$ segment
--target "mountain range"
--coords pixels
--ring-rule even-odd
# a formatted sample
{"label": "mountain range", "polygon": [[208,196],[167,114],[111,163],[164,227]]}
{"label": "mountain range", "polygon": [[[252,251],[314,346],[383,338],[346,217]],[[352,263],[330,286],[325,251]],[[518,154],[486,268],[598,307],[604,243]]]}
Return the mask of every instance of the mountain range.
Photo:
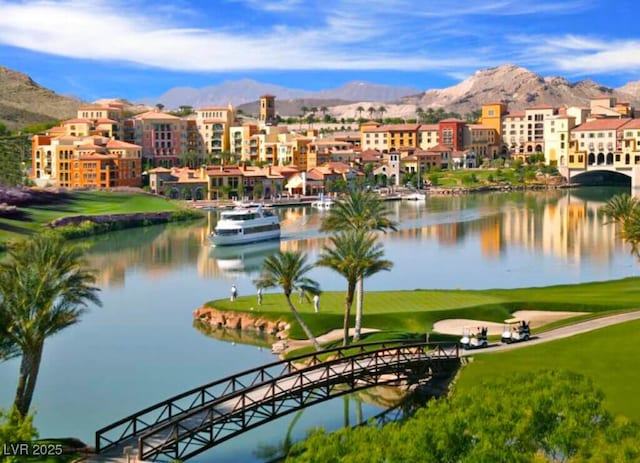
{"label": "mountain range", "polygon": [[78,107],[83,104],[81,100],[60,95],[38,84],[25,74],[0,66],[0,122],[11,129],[23,127],[27,125],[54,121],[74,116]]}
{"label": "mountain range", "polygon": [[396,101],[405,96],[417,94],[421,91],[415,88],[389,85],[381,85],[359,81],[349,82],[337,88],[312,91],[288,88],[272,84],[261,83],[250,79],[243,79],[235,81],[226,81],[219,84],[198,89],[190,87],[174,87],[156,98],[147,98],[139,101],[144,104],[151,105],[162,103],[165,107],[175,109],[182,105],[187,105],[195,108],[199,107],[231,104],[235,106],[256,101],[264,94],[274,94],[281,100],[303,99],[310,100],[333,100],[356,101],[376,100],[385,101]]}
{"label": "mountain range", "polygon": [[[369,108],[385,107],[384,117],[414,117],[417,109],[440,108],[463,115],[480,107],[482,103],[500,101],[507,102],[510,109],[520,109],[537,104],[564,105],[586,105],[590,97],[607,94],[640,108],[640,81],[628,83],[620,88],[609,88],[588,79],[572,83],[562,77],[545,77],[518,66],[509,64],[478,71],[458,84],[444,89],[433,89],[420,92],[416,88],[374,84],[360,81],[348,83],[338,88],[313,91],[294,89],[248,80],[230,81],[200,89],[181,87],[172,88],[159,97],[140,102],[151,106],[161,102],[168,110],[184,105],[196,107],[232,104],[249,116],[257,112],[257,98],[266,92],[276,96],[276,110],[282,116],[300,116],[302,107],[328,108],[327,113],[340,119],[367,115]],[[39,85],[26,75],[0,66],[0,122],[13,129],[31,124],[73,117],[77,108],[86,102],[79,99],[63,96]],[[130,105],[131,110],[144,110],[144,105]]]}

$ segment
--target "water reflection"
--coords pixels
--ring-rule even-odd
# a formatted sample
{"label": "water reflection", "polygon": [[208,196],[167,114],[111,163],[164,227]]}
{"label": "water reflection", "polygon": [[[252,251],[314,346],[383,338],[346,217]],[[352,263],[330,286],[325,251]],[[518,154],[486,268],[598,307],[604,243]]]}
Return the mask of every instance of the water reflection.
{"label": "water reflection", "polygon": [[[538,254],[575,262],[587,257],[606,263],[617,253],[624,253],[624,246],[616,236],[615,226],[604,226],[605,219],[598,211],[613,194],[621,191],[614,189],[590,189],[584,190],[492,194],[429,198],[425,203],[391,202],[392,217],[400,223],[400,230],[382,236],[388,250],[401,243],[414,245],[417,252],[428,242],[437,244],[440,257],[446,257],[447,249],[477,242],[482,255],[476,259],[500,260],[509,250],[519,248]],[[153,278],[162,279],[171,270],[195,264],[200,275],[206,278],[220,278],[253,277],[258,273],[265,258],[281,249],[318,252],[328,236],[319,232],[323,214],[311,208],[297,207],[278,210],[281,217],[282,241],[212,249],[207,236],[215,225],[218,214],[210,212],[205,220],[190,224],[159,226],[113,233],[90,241],[90,264],[100,270],[100,284],[107,286],[123,286],[128,272],[143,271]],[[406,263],[396,261],[396,266]]]}

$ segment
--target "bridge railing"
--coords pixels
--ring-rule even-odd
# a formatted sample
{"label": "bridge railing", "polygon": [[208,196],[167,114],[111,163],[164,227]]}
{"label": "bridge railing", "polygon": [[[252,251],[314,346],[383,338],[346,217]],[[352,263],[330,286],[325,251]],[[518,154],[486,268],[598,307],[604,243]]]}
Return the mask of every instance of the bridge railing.
{"label": "bridge railing", "polygon": [[[162,424],[141,434],[138,440],[139,459],[153,459],[163,456],[170,458],[186,459],[234,436],[283,415],[320,401],[326,400],[349,391],[335,394],[330,386],[341,383],[351,383],[351,391],[396,381],[405,376],[404,365],[418,363],[427,359],[457,359],[459,355],[458,345],[416,343],[391,346],[387,344],[371,343],[365,345],[331,350],[335,354],[328,360],[321,361],[330,350],[298,357],[296,358],[311,360],[306,367],[292,370],[282,375],[220,397],[202,406],[193,409],[175,421]],[[300,399],[300,404],[292,408],[284,406],[285,402],[295,398]],[[302,399],[304,393],[319,388],[323,390],[310,395],[311,402]],[[212,437],[206,442],[196,436],[203,431]],[[369,383],[363,386],[355,385],[365,377],[369,378]],[[197,450],[187,451],[189,445],[197,445]],[[374,352],[368,348],[379,347]],[[347,351],[351,355],[341,355]],[[217,432],[212,430],[218,425]],[[190,443],[184,446],[183,441]]]}
{"label": "bridge railing", "polygon": [[[298,369],[300,364],[307,363],[313,365],[325,361],[330,357],[341,358],[345,356],[368,351],[375,347],[381,348],[407,344],[404,340],[393,341],[382,343],[376,342],[359,344],[354,346],[338,347],[281,360],[257,367],[214,381],[174,396],[150,406],[110,424],[96,431],[96,450],[100,452],[108,449],[151,429],[173,420],[177,417],[194,409],[199,408],[229,394],[283,375]],[[434,355],[448,355],[444,347],[447,343],[429,343]]]}

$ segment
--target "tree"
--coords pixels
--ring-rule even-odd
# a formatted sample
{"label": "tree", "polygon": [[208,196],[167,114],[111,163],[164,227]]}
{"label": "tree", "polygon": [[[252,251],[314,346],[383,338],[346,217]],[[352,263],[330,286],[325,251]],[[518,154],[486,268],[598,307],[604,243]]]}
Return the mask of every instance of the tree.
{"label": "tree", "polygon": [[326,119],[327,114],[328,110],[328,107],[326,106],[321,106],[320,109],[320,111],[323,115],[323,119]]}
{"label": "tree", "polygon": [[161,112],[165,107],[165,105],[161,103],[156,103],[155,107],[156,107],[157,110]]}
{"label": "tree", "polygon": [[316,429],[306,440],[294,445],[287,457],[287,462],[300,461],[311,463],[330,461],[359,462],[506,462],[626,462],[638,461],[640,454],[640,428],[636,423],[612,418],[603,405],[603,394],[594,388],[591,382],[581,375],[559,371],[536,371],[499,376],[483,381],[468,389],[456,390],[447,398],[431,400],[410,419],[386,425],[382,428],[370,427],[347,428],[331,434]]}
{"label": "tree", "polygon": [[631,252],[640,258],[640,200],[627,194],[613,196],[601,210],[609,219],[609,223],[615,223],[619,229],[619,236],[624,240],[631,244]]}
{"label": "tree", "polygon": [[387,111],[386,107],[381,105],[382,106],[379,106],[378,110],[377,110],[379,114],[380,118],[381,119],[382,119],[385,112],[387,112]]}
{"label": "tree", "polygon": [[362,118],[362,112],[366,111],[365,110],[363,106],[358,106],[356,109],[357,114],[358,112],[358,120],[361,120]]}
{"label": "tree", "polygon": [[390,261],[382,259],[384,255],[383,246],[377,242],[376,236],[365,230],[356,230],[349,229],[329,238],[330,246],[324,247],[317,264],[331,269],[343,276],[347,281],[347,288],[345,298],[345,308],[343,328],[343,345],[349,345],[349,322],[357,281],[384,270],[390,270],[394,264]]}
{"label": "tree", "polygon": [[86,269],[82,250],[77,246],[65,245],[61,238],[45,235],[40,235],[9,250],[8,259],[0,265],[0,331],[1,347],[0,360],[21,356],[21,362],[15,400],[15,407],[22,417],[27,416],[32,399],[38,375],[45,339],[78,322],[89,303],[101,305],[97,293],[99,289],[93,285],[96,281],[94,272]]}
{"label": "tree", "polygon": [[312,332],[306,324],[291,300],[291,293],[301,291],[306,294],[320,294],[320,289],[317,282],[305,276],[314,266],[307,264],[307,256],[303,253],[292,251],[285,251],[266,258],[260,276],[253,281],[258,289],[267,289],[277,287],[282,287],[287,303],[297,322],[303,330],[314,347],[318,352],[322,349]]}
{"label": "tree", "polygon": [[263,197],[264,191],[264,186],[262,182],[257,182],[254,187],[253,190],[253,198],[255,199],[259,199]]}
{"label": "tree", "polygon": [[421,107],[417,107],[415,111],[416,115],[416,118],[418,122],[421,122],[424,116],[424,111]]}
{"label": "tree", "polygon": [[[324,218],[320,230],[324,231],[342,231],[351,230],[380,231],[397,230],[397,223],[388,218],[389,210],[385,202],[373,193],[366,191],[352,191],[344,198],[337,201]],[[360,340],[363,312],[363,300],[364,296],[363,279],[359,279],[357,283],[356,316],[354,341]]]}
{"label": "tree", "polygon": [[370,118],[373,119],[376,112],[376,108],[372,106],[370,106],[367,110],[368,113]]}

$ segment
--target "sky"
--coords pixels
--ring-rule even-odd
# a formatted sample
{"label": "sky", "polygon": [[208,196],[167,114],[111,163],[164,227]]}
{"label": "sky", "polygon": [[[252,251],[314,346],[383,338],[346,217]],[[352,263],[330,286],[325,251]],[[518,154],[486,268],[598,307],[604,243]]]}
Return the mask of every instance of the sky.
{"label": "sky", "polygon": [[0,65],[28,74],[37,82],[57,92],[90,100],[119,97],[135,100],[157,97],[172,87],[201,87],[244,78],[306,90],[333,88],[354,80],[383,84],[411,86],[421,90],[451,86],[478,70],[512,62],[545,76],[563,76],[572,81],[588,78],[612,87],[640,79],[640,28],[636,27],[640,4],[637,0],[233,0],[174,0],[170,3],[145,0],[0,0]]}

